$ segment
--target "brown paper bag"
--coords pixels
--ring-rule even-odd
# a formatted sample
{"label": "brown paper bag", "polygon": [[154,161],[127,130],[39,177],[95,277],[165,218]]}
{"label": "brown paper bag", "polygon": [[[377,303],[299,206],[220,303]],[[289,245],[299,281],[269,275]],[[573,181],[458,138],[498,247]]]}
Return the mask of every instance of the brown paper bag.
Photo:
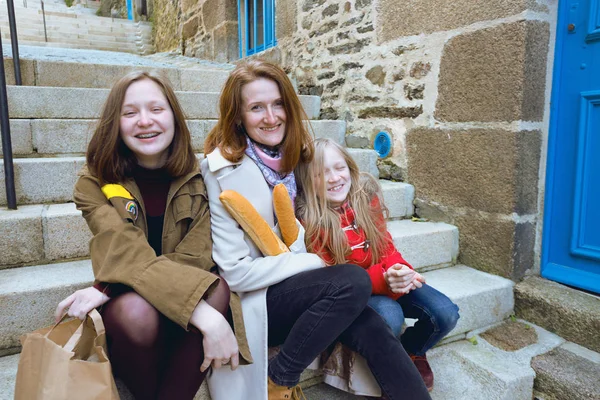
{"label": "brown paper bag", "polygon": [[63,323],[64,317],[58,324],[29,333],[21,337],[22,349],[17,374],[15,392],[15,400],[119,400],[118,394],[107,355],[105,329],[100,314],[94,309],[88,315],[85,321],[73,320]]}

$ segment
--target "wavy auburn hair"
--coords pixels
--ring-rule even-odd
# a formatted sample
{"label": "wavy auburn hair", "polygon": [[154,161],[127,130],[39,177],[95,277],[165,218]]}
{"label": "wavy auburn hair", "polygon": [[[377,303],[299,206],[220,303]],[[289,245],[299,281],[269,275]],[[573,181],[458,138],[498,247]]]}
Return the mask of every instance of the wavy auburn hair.
{"label": "wavy auburn hair", "polygon": [[185,120],[185,116],[169,80],[152,72],[140,71],[142,72],[131,72],[120,79],[114,84],[103,107],[99,121],[87,149],[86,156],[87,165],[92,175],[99,179],[101,184],[122,182],[132,175],[133,168],[138,164],[135,155],[125,144],[120,135],[120,122],[122,107],[126,92],[130,85],[135,82],[147,79],[152,81],[160,87],[170,106],[174,117],[174,137],[169,147],[168,157],[164,166],[172,177],[179,177],[193,171],[197,166],[198,162],[193,150],[191,142],[191,136]]}
{"label": "wavy auburn hair", "polygon": [[[313,162],[300,164],[295,172],[299,187],[296,214],[306,228],[305,238],[307,250],[317,254],[326,253],[332,256],[336,264],[346,263],[346,257],[350,255],[352,251],[349,246],[347,237],[341,226],[339,212],[326,201],[326,181],[324,177],[324,169],[325,149],[330,148],[337,150],[343,157],[349,168],[351,185],[347,198],[350,207],[354,210],[356,225],[364,230],[365,236],[371,243],[372,264],[377,263],[385,250],[386,231],[384,218],[387,217],[388,211],[383,202],[383,197],[380,185],[372,175],[360,171],[358,166],[346,149],[330,139],[320,138],[315,140],[315,154]],[[320,185],[316,184],[315,177],[320,177]],[[375,195],[379,201],[374,204]]]}
{"label": "wavy auburn hair", "polygon": [[223,157],[232,162],[237,162],[242,159],[247,145],[244,129],[241,125],[243,100],[242,95],[242,90],[244,86],[260,78],[272,80],[277,84],[281,95],[286,116],[286,129],[284,138],[281,144],[282,162],[282,172],[287,173],[291,172],[300,161],[307,162],[312,160],[313,153],[312,138],[302,120],[309,120],[295,91],[292,84],[284,71],[277,65],[265,61],[253,60],[239,64],[230,74],[221,93],[219,104],[219,119],[216,125],[210,132],[205,140],[204,151],[206,155],[219,148]]}

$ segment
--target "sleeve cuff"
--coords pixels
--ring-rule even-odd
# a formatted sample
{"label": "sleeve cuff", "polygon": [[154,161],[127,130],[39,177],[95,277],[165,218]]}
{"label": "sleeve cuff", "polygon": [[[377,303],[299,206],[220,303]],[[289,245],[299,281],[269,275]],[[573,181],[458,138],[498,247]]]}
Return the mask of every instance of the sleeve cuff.
{"label": "sleeve cuff", "polygon": [[119,295],[132,290],[131,288],[123,284],[117,283],[109,283],[96,281],[93,286],[95,288],[106,295],[110,298],[113,298]]}

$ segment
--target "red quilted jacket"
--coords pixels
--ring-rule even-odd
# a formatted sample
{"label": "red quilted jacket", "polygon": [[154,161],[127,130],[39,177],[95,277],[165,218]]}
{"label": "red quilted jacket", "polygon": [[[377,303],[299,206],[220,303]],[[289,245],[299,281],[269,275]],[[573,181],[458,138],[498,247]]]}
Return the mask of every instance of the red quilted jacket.
{"label": "red quilted jacket", "polygon": [[[385,237],[385,249],[378,263],[372,264],[372,253],[368,241],[362,228],[358,228],[355,224],[355,214],[353,210],[347,202],[340,209],[340,220],[342,229],[345,231],[350,246],[352,250],[351,254],[346,258],[346,262],[358,265],[366,269],[371,278],[373,294],[386,295],[394,299],[400,298],[401,294],[393,293],[389,288],[384,278],[383,273],[393,265],[399,263],[414,269],[402,256],[395,247],[391,235],[387,230],[383,214],[378,218],[377,223],[386,232]],[[335,263],[333,255],[325,249],[319,254],[329,266]],[[380,208],[377,196],[374,196],[370,206]]]}

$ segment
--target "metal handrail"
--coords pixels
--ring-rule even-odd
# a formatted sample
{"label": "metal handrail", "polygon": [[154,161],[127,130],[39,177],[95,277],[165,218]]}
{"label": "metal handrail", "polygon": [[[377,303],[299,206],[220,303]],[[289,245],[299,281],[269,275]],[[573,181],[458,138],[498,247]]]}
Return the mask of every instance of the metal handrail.
{"label": "metal handrail", "polygon": [[[0,57],[0,127],[2,139],[2,146],[5,181],[7,204],[9,209],[15,210],[17,209],[16,200],[16,195],[14,177],[14,168],[12,156],[12,149],[9,118],[6,81],[5,75],[4,56]],[[1,34],[0,35],[0,55],[3,55]]]}
{"label": "metal handrail", "polygon": [[[8,103],[5,70],[1,34],[0,35],[0,123],[5,181],[7,205],[9,209],[17,210],[13,160]],[[17,33],[13,0],[7,0],[7,4],[11,39],[15,80],[16,85],[22,85]]]}
{"label": "metal handrail", "polygon": [[48,42],[47,34],[46,19],[44,5],[44,1],[42,0],[41,3],[41,7],[43,19],[44,31],[45,38],[45,42]]}
{"label": "metal handrail", "polygon": [[20,86],[21,84],[22,86],[21,75],[20,60],[19,56],[18,43],[18,37],[17,32],[15,15],[14,6],[13,0],[7,0],[7,4],[9,21],[9,26],[11,39],[11,43],[13,58],[13,63],[15,75],[15,84]]}

